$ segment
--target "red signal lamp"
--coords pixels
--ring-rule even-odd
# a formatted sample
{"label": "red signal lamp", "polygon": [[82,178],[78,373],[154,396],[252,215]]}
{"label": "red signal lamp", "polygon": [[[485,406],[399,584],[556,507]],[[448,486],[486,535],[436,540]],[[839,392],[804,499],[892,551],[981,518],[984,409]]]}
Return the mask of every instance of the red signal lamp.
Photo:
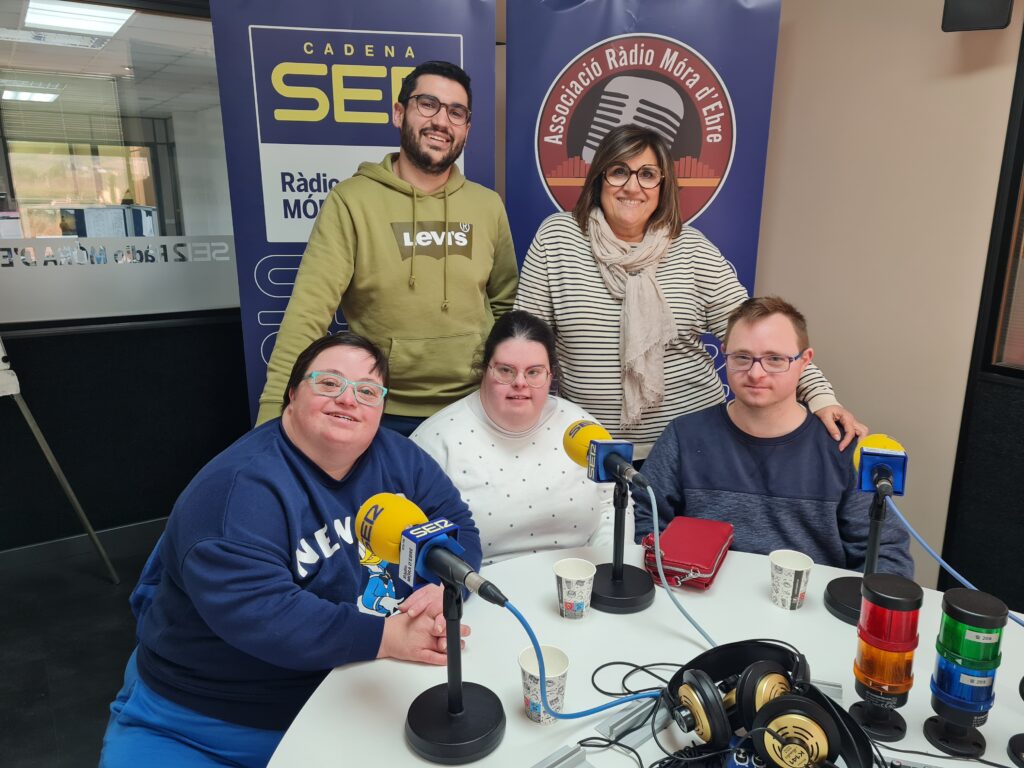
{"label": "red signal lamp", "polygon": [[918,619],[924,591],[915,582],[894,574],[874,573],[864,577],[861,588],[862,599],[858,624],[858,648],[854,666],[855,690],[863,700],[850,706],[850,713],[870,736],[880,741],[893,742],[903,738],[906,732],[906,722],[896,709],[905,705],[913,683],[912,664],[915,650],[918,644]]}

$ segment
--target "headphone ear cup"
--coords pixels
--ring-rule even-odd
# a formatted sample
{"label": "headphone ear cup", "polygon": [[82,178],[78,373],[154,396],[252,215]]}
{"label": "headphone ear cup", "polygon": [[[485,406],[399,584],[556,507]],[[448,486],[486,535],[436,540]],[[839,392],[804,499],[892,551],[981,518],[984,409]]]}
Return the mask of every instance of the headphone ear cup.
{"label": "headphone ear cup", "polygon": [[[788,694],[769,701],[757,711],[752,724],[751,735],[756,753],[770,766],[781,768],[803,768],[835,761],[840,753],[841,735],[833,717],[821,706],[803,696]],[[770,729],[776,735],[760,729]]]}
{"label": "headphone ear cup", "polygon": [[701,669],[691,669],[684,672],[683,682],[678,691],[679,705],[687,707],[693,717],[694,723],[693,732],[709,747],[715,750],[726,749],[733,734],[720,692],[709,675]]}
{"label": "headphone ear cup", "polygon": [[790,693],[791,687],[789,676],[785,669],[776,662],[764,660],[752,663],[743,671],[736,685],[736,706],[741,724],[749,731],[752,727],[756,712],[768,702],[782,695]]}

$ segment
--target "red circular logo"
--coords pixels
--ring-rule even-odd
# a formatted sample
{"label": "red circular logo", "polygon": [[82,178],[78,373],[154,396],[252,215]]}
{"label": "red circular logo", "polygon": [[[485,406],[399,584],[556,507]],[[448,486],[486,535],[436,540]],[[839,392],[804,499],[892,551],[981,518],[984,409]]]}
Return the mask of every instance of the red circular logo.
{"label": "red circular logo", "polygon": [[625,35],[606,39],[590,48],[567,65],[551,85],[538,116],[536,131],[536,152],[538,171],[555,206],[570,211],[578,198],[598,144],[612,127],[632,123],[655,130],[668,141],[676,172],[681,216],[686,223],[692,221],[711,203],[727,176],[735,147],[734,113],[729,93],[716,71],[698,52],[675,39],[653,35]]}

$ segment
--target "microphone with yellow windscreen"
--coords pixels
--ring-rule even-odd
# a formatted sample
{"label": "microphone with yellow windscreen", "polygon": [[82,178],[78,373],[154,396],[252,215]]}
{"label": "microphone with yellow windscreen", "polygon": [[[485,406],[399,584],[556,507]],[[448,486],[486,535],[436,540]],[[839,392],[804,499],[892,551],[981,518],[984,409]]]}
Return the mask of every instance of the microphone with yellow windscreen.
{"label": "microphone with yellow windscreen", "polygon": [[591,606],[598,610],[615,613],[628,613],[642,610],[651,604],[654,598],[653,578],[644,570],[624,563],[625,521],[630,483],[641,488],[649,488],[648,481],[632,466],[633,444],[627,441],[614,439],[603,426],[591,420],[577,420],[568,426],[563,436],[563,448],[573,462],[587,469],[588,478],[598,483],[615,482],[616,486],[613,496],[613,563],[598,564],[593,584]]}
{"label": "microphone with yellow windscreen", "polygon": [[867,492],[879,492],[885,495],[904,495],[908,457],[905,450],[899,442],[885,434],[870,434],[860,440],[855,450],[853,459],[855,468],[858,472],[858,489]]}
{"label": "microphone with yellow windscreen", "polygon": [[587,420],[577,420],[568,426],[563,436],[563,447],[566,453],[576,464],[587,469],[588,477],[595,482],[609,482],[624,481],[646,487],[647,483],[644,477],[638,473],[632,465],[633,445],[627,441],[613,439],[609,432],[598,423]]}
{"label": "microphone with yellow windscreen", "polygon": [[[865,554],[864,575],[870,575],[877,569],[883,524],[886,517],[886,502],[892,503],[890,496],[903,495],[906,481],[907,453],[899,442],[885,434],[870,434],[861,439],[854,450],[853,463],[858,476],[858,490],[874,494],[869,510],[869,529]],[[862,601],[862,577],[836,577],[826,585],[824,600],[827,610],[837,618],[851,625],[858,625]]]}
{"label": "microphone with yellow windscreen", "polygon": [[611,440],[611,435],[605,428],[596,422],[585,420],[577,420],[568,427],[563,436],[563,448],[572,461],[582,467],[586,468],[588,463],[587,456],[591,440]]}
{"label": "microphone with yellow windscreen", "polygon": [[356,515],[355,527],[358,537],[366,547],[383,560],[393,563],[399,562],[403,531],[409,527],[428,522],[428,518],[418,506],[404,497],[391,493],[378,493],[366,500],[360,507]]}
{"label": "microphone with yellow windscreen", "polygon": [[425,580],[437,583],[438,578],[444,582],[444,612],[448,667],[448,682],[428,689],[415,698],[408,710],[405,729],[406,738],[413,751],[431,762],[445,764],[461,764],[482,758],[494,750],[502,740],[506,719],[500,699],[485,686],[462,680],[461,644],[462,587],[499,606],[504,606],[508,600],[494,585],[484,579],[461,557],[466,551],[457,541],[458,526],[444,518],[429,519],[415,503],[394,493],[378,493],[366,500],[357,511],[355,527],[359,541],[384,561],[397,564],[400,579],[414,588]]}

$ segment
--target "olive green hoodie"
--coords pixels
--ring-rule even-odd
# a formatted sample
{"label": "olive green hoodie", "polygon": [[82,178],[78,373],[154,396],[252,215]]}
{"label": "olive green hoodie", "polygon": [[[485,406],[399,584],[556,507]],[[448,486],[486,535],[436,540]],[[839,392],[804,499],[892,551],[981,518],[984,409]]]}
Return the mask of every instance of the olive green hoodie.
{"label": "olive green hoodie", "polygon": [[496,192],[467,180],[454,164],[445,187],[432,194],[424,194],[393,174],[393,154],[378,163],[362,163],[354,177],[337,184],[327,196],[310,237],[268,367],[257,424],[280,415],[284,391],[296,356],[311,342],[325,334],[339,305],[350,329],[376,342],[389,357],[391,378],[386,410],[390,414],[424,417],[472,392],[476,386],[470,364],[497,317],[512,308],[518,279],[513,243],[504,206]]}

